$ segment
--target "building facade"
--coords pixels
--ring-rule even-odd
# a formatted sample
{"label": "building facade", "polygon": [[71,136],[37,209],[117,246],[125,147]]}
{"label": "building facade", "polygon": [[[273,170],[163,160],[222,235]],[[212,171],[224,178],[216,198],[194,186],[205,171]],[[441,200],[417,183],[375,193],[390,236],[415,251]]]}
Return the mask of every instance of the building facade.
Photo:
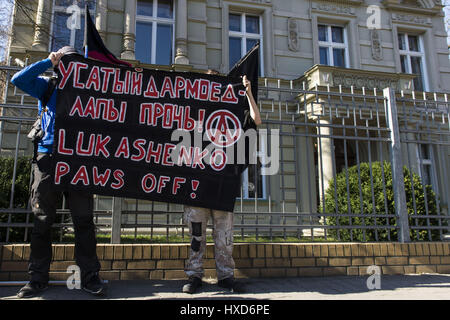
{"label": "building facade", "polygon": [[[93,0],[17,0],[14,11],[13,36],[8,50],[13,62],[35,61],[44,58],[64,45],[72,45],[82,51],[84,26],[84,6],[87,1],[98,30],[109,50],[118,57],[138,66],[168,70],[203,72],[210,68],[225,74],[258,40],[261,44],[260,56],[260,106],[266,129],[278,129],[280,133],[280,167],[277,175],[261,176],[261,165],[245,173],[242,199],[236,210],[243,212],[319,213],[330,182],[343,169],[359,163],[389,160],[390,155],[383,103],[378,97],[386,87],[392,88],[400,95],[399,110],[403,107],[405,116],[413,107],[414,113],[400,121],[400,132],[403,138],[403,163],[437,191],[442,212],[448,214],[450,166],[448,103],[442,108],[443,123],[428,116],[428,106],[425,122],[414,101],[405,100],[406,95],[420,96],[425,92],[450,92],[450,64],[442,6],[439,0],[311,0]],[[14,125],[4,125],[2,151],[8,153],[8,145],[13,147],[17,130]],[[435,144],[430,144],[428,139],[433,135],[429,125],[440,130]],[[428,128],[429,137],[419,137],[424,125]],[[29,153],[30,147],[25,140],[19,149]],[[9,96],[7,101],[18,102],[17,96]],[[138,207],[127,202],[125,208]],[[252,223],[258,218],[248,217]],[[277,88],[271,91],[263,88]]]}
{"label": "building facade", "polygon": [[[107,47],[117,56],[131,61],[135,64],[170,66],[174,64],[186,65],[201,70],[212,68],[224,73],[257,41],[261,41],[261,76],[285,79],[297,79],[314,65],[321,64],[353,69],[360,69],[368,72],[413,73],[419,76],[414,82],[417,91],[445,91],[449,89],[450,69],[442,7],[440,1],[424,0],[359,1],[353,0],[331,1],[261,0],[247,1],[209,0],[202,1],[182,0],[98,0],[88,2],[97,27]],[[19,1],[15,8],[13,38],[10,48],[10,55],[34,55],[38,52],[48,52],[68,43],[82,49],[84,25],[84,1],[60,0],[37,0],[33,1]]]}

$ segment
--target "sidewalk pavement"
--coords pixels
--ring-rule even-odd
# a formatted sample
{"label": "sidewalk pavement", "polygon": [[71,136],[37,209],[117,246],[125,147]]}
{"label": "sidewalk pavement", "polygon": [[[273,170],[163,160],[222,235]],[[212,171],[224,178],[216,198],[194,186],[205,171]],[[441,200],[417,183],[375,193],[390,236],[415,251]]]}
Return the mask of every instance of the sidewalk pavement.
{"label": "sidewalk pavement", "polygon": [[[38,300],[42,299],[51,300],[93,300],[97,299],[122,300],[184,299],[197,300],[213,299],[228,300],[256,299],[291,300],[393,300],[450,300],[450,275],[436,274],[424,274],[422,275],[385,275],[380,277],[381,289],[370,290],[367,286],[368,276],[303,277],[289,278],[238,279],[246,284],[247,293],[240,294],[224,291],[216,285],[216,280],[206,279],[200,292],[193,295],[181,293],[181,289],[185,281],[181,280],[170,280],[108,281],[108,293],[106,297],[94,297],[81,290],[70,290],[64,285],[53,285],[39,297],[33,299]],[[16,294],[20,287],[16,286],[0,286],[0,300],[11,300],[16,299]]]}

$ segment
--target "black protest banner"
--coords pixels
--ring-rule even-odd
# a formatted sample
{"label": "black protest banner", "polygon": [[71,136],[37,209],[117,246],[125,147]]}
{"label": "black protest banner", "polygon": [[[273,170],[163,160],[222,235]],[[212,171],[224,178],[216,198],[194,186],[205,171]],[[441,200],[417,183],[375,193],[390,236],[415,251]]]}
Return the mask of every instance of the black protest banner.
{"label": "black protest banner", "polygon": [[[227,163],[227,153],[219,147],[233,146],[243,135],[245,91],[238,78],[187,72],[171,72],[125,67],[87,59],[75,54],[62,57],[59,67],[59,78],[55,124],[54,159],[55,163],[54,182],[58,190],[78,190],[97,194],[169,202],[232,211],[240,189],[240,173],[234,164]],[[171,138],[175,129],[178,134],[178,139]],[[194,143],[199,135],[200,143]],[[183,139],[192,139],[190,144]]]}

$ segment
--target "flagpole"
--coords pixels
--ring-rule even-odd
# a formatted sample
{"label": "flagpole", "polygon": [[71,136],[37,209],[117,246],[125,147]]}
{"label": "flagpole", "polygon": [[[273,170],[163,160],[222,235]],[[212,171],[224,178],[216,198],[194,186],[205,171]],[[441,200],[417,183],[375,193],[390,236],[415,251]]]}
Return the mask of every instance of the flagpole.
{"label": "flagpole", "polygon": [[88,50],[87,35],[88,29],[87,31],[88,26],[87,22],[88,16],[88,14],[90,18],[90,15],[88,7],[88,3],[86,1],[85,6],[85,17],[84,34],[84,57],[87,58],[88,58]]}

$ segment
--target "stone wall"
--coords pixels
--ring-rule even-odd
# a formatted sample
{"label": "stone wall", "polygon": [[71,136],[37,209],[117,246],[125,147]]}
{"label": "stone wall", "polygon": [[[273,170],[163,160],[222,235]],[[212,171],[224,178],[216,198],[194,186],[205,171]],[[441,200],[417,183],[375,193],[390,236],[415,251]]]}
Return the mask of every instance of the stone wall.
{"label": "stone wall", "polygon": [[[276,244],[252,243],[235,244],[233,255],[236,263],[236,278],[325,276],[348,275],[367,276],[367,267],[373,265],[379,266],[383,275],[393,274],[450,273],[450,243],[441,242],[401,244],[397,243],[369,243],[365,244],[345,243],[328,244],[314,243],[295,244],[291,243]],[[183,268],[189,251],[189,244],[134,244],[124,245],[98,244],[97,251],[102,267],[101,276],[106,280],[155,279],[182,279],[186,278]],[[1,245],[0,272],[0,281],[28,281],[27,265],[30,249],[28,244]],[[53,258],[50,275],[50,280],[66,280],[69,275],[66,271],[68,266],[74,264],[74,244],[59,244],[53,246]],[[206,278],[215,278],[214,246],[208,243],[204,263]]]}

